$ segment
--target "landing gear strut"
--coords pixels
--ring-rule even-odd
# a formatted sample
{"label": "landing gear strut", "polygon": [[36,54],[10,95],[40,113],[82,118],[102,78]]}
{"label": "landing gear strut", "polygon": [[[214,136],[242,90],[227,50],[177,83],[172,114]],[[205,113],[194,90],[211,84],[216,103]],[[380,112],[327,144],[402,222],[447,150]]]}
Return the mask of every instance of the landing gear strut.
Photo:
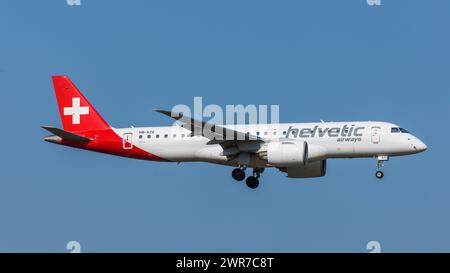
{"label": "landing gear strut", "polygon": [[381,179],[384,177],[384,173],[380,170],[383,168],[384,164],[384,162],[389,160],[389,157],[387,156],[378,156],[377,159],[377,170],[375,174],[376,178]]}

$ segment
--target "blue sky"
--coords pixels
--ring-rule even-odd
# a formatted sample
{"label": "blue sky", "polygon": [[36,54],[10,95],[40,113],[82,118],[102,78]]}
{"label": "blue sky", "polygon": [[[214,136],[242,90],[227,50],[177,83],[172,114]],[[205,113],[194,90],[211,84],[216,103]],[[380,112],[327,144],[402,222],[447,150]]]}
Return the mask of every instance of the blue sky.
{"label": "blue sky", "polygon": [[[267,1],[258,0],[234,1],[102,1],[82,0],[82,6],[70,7],[63,1],[24,1],[3,2],[0,12],[0,114],[4,144],[0,154],[0,251],[65,252],[66,243],[73,240],[81,242],[82,251],[191,252],[227,251],[236,252],[367,252],[366,243],[377,240],[385,252],[411,251],[450,252],[450,184],[447,176],[450,128],[445,124],[449,117],[450,83],[450,38],[448,34],[450,1],[403,1],[383,0],[380,7],[367,6],[366,1]],[[171,107],[178,104],[193,105],[193,96],[202,96],[204,104],[279,104],[281,122],[305,122],[322,120],[382,120],[397,123],[419,136],[429,147],[428,152],[413,156],[393,159],[386,164],[383,183],[374,178],[375,159],[330,160],[327,176],[319,179],[291,180],[275,169],[264,172],[259,190],[253,191],[233,181],[228,167],[197,163],[165,164],[120,158],[52,145],[41,140],[48,134],[39,127],[43,124],[61,126],[50,77],[55,74],[68,74],[107,121],[115,127],[169,125],[172,121],[150,109]]]}

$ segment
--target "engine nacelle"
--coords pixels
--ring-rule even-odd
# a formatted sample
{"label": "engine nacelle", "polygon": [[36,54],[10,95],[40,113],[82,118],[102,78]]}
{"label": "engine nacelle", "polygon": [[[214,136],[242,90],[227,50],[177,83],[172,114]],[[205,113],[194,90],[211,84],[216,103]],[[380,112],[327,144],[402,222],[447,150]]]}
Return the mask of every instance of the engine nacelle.
{"label": "engine nacelle", "polygon": [[326,148],[319,145],[309,144],[304,141],[282,140],[275,142],[271,142],[265,145],[259,150],[256,153],[258,157],[266,161],[269,165],[277,167],[291,167],[304,166],[307,164],[315,162],[320,162],[325,159],[326,159],[328,154]]}
{"label": "engine nacelle", "polygon": [[313,144],[308,144],[307,149],[307,162],[309,163],[323,160],[327,158],[327,149],[321,146]]}
{"label": "engine nacelle", "polygon": [[296,141],[285,140],[285,141],[273,142],[267,143],[267,160],[268,164],[278,167],[291,167],[302,166],[306,164],[308,160],[308,146],[306,142],[302,141]]}
{"label": "engine nacelle", "polygon": [[325,176],[326,172],[326,160],[319,160],[321,161],[310,162],[312,163],[307,163],[306,165],[298,167],[292,167],[280,168],[281,171],[286,172],[288,177],[291,178],[309,178],[320,177]]}

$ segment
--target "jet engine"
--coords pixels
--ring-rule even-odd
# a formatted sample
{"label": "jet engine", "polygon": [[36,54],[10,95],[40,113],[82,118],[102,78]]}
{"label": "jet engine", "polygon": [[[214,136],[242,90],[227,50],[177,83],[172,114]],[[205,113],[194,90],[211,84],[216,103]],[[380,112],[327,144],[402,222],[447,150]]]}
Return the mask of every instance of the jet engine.
{"label": "jet engine", "polygon": [[258,156],[264,160],[266,160],[269,165],[277,167],[292,167],[305,166],[309,163],[320,161],[326,158],[328,152],[323,147],[316,145],[309,145],[307,142],[303,141],[281,140],[283,141],[270,142],[263,146],[257,153]]}

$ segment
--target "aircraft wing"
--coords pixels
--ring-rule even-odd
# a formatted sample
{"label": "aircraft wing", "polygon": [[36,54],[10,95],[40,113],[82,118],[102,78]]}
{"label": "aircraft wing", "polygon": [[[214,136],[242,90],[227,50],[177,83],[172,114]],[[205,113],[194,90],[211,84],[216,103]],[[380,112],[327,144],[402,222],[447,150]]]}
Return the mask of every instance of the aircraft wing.
{"label": "aircraft wing", "polygon": [[211,140],[209,144],[222,144],[226,142],[253,141],[264,141],[262,138],[246,133],[227,128],[222,126],[216,125],[199,120],[189,117],[185,116],[181,113],[178,113],[164,110],[160,110],[156,109],[155,111],[163,114],[170,117],[183,123],[182,127],[187,129],[191,131],[193,135],[202,136],[207,138]]}

